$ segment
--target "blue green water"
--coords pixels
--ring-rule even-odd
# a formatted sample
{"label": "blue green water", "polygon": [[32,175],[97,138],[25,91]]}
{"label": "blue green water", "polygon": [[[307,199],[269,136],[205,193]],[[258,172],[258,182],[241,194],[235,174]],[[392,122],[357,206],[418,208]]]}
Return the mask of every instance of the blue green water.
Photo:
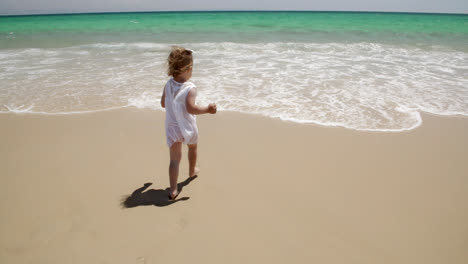
{"label": "blue green water", "polygon": [[468,15],[380,13],[306,12],[185,12],[181,13],[132,13],[20,16],[0,17],[0,113],[70,114],[125,107],[136,107],[160,110],[159,104],[162,88],[167,80],[165,62],[172,45],[181,45],[194,50],[194,70],[192,80],[199,88],[198,101],[202,104],[216,101],[219,110],[253,113],[295,122],[337,126],[360,130],[383,131],[399,131],[413,129],[421,124],[421,112],[450,116],[455,115],[468,116]]}
{"label": "blue green water", "polygon": [[[187,39],[191,42],[224,41],[243,42],[285,41],[319,42],[336,41],[354,42],[371,40],[381,42],[400,42],[451,43],[455,45],[468,44],[468,15],[416,14],[394,13],[347,13],[303,12],[189,12],[185,13],[131,13],[60,15],[26,16],[0,17],[0,47],[35,46],[51,46],[70,45],[74,43],[106,42],[118,40],[132,42],[137,38],[143,41],[154,41],[172,43]],[[57,42],[50,43],[50,37],[56,38]]]}

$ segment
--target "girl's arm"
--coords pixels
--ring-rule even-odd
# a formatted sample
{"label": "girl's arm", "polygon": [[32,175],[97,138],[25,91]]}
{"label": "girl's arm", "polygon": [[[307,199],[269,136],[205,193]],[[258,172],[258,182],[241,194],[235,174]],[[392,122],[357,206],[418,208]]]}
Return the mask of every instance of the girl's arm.
{"label": "girl's arm", "polygon": [[161,104],[162,108],[165,108],[165,87],[163,90],[163,93],[161,97]]}
{"label": "girl's arm", "polygon": [[186,98],[186,104],[187,112],[191,114],[198,115],[208,113],[215,114],[217,110],[216,108],[216,104],[209,104],[208,106],[204,107],[199,106],[195,104],[195,101],[197,93],[196,87],[189,90],[189,91]]}

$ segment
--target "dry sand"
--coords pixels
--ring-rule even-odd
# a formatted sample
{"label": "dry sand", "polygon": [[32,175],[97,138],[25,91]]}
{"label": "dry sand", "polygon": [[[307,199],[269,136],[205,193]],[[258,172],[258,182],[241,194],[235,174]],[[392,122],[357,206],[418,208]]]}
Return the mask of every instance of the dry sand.
{"label": "dry sand", "polygon": [[[187,159],[182,162],[179,180],[184,186],[178,202],[170,204],[165,198],[168,183],[168,150],[165,142],[163,113],[149,110],[124,109],[115,111],[60,116],[0,114],[0,263],[301,263],[372,263],[445,264],[468,263],[468,119],[424,116],[422,126],[410,132],[394,133],[359,132],[345,129],[296,124],[250,115],[227,113],[200,117],[199,165],[201,170],[198,178],[187,184]],[[146,183],[153,183],[144,191],[135,193],[126,202],[132,208],[122,208],[120,202]]]}

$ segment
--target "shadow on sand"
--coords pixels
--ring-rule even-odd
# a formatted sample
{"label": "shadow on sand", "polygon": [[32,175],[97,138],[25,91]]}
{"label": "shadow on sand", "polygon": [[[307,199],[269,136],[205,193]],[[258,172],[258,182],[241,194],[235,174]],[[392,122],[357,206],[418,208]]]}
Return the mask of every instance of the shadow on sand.
{"label": "shadow on sand", "polygon": [[[175,200],[169,200],[169,188],[164,189],[152,189],[145,191],[152,183],[145,183],[143,187],[137,189],[129,196],[124,197],[121,201],[121,208],[131,208],[139,206],[153,205],[155,206],[162,207],[167,206],[180,201],[184,201],[189,199],[189,197],[182,197]],[[197,176],[190,178],[186,179],[184,182],[178,183],[178,188],[180,194],[183,188],[196,178]]]}

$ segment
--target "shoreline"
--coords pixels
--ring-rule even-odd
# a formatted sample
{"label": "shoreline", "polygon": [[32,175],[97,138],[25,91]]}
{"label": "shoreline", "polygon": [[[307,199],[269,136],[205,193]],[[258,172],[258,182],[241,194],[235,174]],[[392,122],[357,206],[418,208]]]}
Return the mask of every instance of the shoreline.
{"label": "shoreline", "polygon": [[[350,128],[339,124],[335,125],[329,125],[318,122],[304,122],[287,119],[283,119],[280,117],[273,117],[257,113],[250,113],[227,110],[221,110],[220,112],[228,114],[237,114],[265,118],[273,120],[278,120],[282,122],[307,126],[316,126],[326,128],[340,128],[354,131],[376,133],[394,133],[409,132],[419,128],[424,124],[424,117],[444,118],[453,119],[468,119],[468,116],[463,114],[453,114],[449,115],[437,114],[421,111],[417,112],[420,120],[417,124],[410,128],[394,129],[360,129]],[[16,115],[20,116],[24,115],[49,116],[66,116],[95,114],[96,113],[118,111],[147,111],[151,112],[164,113],[164,110],[160,109],[145,108],[141,108],[131,105],[128,106],[114,107],[106,109],[94,110],[87,111],[67,112],[48,113],[46,112],[23,112],[19,111],[1,112],[0,110],[0,115]]]}
{"label": "shoreline", "polygon": [[[198,163],[202,173],[191,183],[186,182],[188,168],[184,147],[178,182],[184,186],[178,202],[171,204],[159,203],[169,183],[167,172],[169,158],[164,131],[164,112],[134,108],[76,115],[42,115],[14,114],[0,115],[0,208],[4,216],[0,221],[0,263],[90,263],[159,263],[169,261],[184,262],[225,263],[307,263],[400,263],[417,264],[464,263],[468,256],[465,249],[468,226],[468,163],[468,118],[449,118],[423,115],[424,122],[419,128],[403,133],[379,133],[293,123],[254,115],[223,112],[198,117],[199,135]],[[132,208],[122,209],[121,202],[135,192]],[[153,183],[139,194],[137,190],[147,183]]]}

